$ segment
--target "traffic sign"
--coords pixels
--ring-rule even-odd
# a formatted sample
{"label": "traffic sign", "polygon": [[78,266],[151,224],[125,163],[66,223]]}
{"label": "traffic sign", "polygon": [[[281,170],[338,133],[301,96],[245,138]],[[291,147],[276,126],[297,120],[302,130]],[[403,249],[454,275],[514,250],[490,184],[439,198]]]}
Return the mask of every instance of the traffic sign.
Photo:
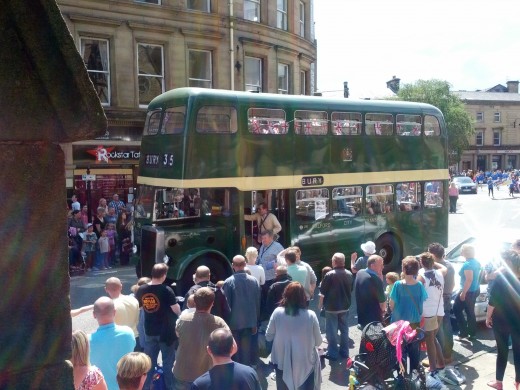
{"label": "traffic sign", "polygon": [[83,174],[82,176],[82,180],[85,181],[95,181],[96,179],[96,175],[90,174]]}

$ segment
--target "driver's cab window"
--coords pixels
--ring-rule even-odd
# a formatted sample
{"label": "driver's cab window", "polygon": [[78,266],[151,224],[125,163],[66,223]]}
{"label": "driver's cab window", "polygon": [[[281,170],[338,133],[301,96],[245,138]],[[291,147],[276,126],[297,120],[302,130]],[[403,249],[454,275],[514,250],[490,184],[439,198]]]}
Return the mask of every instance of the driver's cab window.
{"label": "driver's cab window", "polygon": [[134,205],[134,216],[137,218],[152,218],[152,215],[154,207],[154,193],[155,189],[152,187],[142,185],[144,186],[139,187],[138,195],[135,200]]}
{"label": "driver's cab window", "polygon": [[394,195],[393,185],[387,184],[380,185],[371,185],[367,186],[366,193],[365,215],[377,215],[382,214],[389,213],[393,211],[393,193]]}
{"label": "driver's cab window", "polygon": [[339,187],[332,190],[332,214],[334,218],[355,217],[361,213],[362,209],[362,204],[363,190],[361,186],[353,186],[351,187]]}
{"label": "driver's cab window", "polygon": [[215,189],[211,188],[201,188],[201,211],[202,215],[207,216],[224,216],[226,217],[231,215],[231,197],[230,190],[226,188],[219,188]]}
{"label": "driver's cab window", "polygon": [[193,188],[170,188],[166,189],[161,189],[156,191],[154,210],[155,216],[155,220],[162,220],[195,217],[200,216],[201,204],[201,199],[199,193],[199,189]]}
{"label": "driver's cab window", "polygon": [[308,221],[313,221],[325,219],[329,214],[329,190],[326,188],[318,188],[316,189],[296,190],[296,215],[297,219],[303,222]]}

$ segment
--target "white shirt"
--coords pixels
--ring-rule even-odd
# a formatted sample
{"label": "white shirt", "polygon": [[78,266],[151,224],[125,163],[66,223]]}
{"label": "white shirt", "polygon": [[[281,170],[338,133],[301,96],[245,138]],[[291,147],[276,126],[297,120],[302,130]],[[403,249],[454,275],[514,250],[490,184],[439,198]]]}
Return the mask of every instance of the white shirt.
{"label": "white shirt", "polygon": [[252,276],[256,278],[261,286],[265,284],[265,272],[262,266],[258,265],[254,265],[248,264],[247,267],[250,271]]}
{"label": "white shirt", "polygon": [[124,295],[120,294],[118,298],[113,299],[114,305],[116,312],[114,322],[118,325],[125,325],[129,327],[133,330],[135,336],[138,336],[137,326],[139,319],[139,303],[135,297],[128,295]]}
{"label": "white shirt", "polygon": [[429,297],[423,302],[423,317],[444,316],[444,304],[442,296],[444,287],[444,278],[442,274],[439,270],[432,269],[427,271],[422,267],[419,271],[419,275],[421,275],[425,281],[424,286]]}

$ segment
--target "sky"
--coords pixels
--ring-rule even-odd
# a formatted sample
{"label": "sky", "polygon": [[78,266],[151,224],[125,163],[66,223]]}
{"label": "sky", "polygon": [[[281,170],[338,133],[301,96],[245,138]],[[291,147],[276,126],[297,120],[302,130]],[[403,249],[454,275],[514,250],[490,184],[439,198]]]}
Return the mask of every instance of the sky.
{"label": "sky", "polygon": [[394,95],[385,85],[394,76],[401,79],[401,85],[413,83],[418,80],[438,79],[448,81],[452,86],[452,90],[482,90],[499,84],[506,85],[507,80],[520,80],[520,2],[516,0],[414,0],[314,0],[315,35],[318,49],[317,72],[317,90],[323,92],[324,96],[343,96],[343,82],[347,80],[351,98],[374,98]]}

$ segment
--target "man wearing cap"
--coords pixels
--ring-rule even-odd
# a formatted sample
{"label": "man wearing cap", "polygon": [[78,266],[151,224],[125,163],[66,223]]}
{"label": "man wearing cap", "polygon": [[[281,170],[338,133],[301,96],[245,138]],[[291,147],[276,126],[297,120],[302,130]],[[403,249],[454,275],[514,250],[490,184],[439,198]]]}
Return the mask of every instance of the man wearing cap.
{"label": "man wearing cap", "polygon": [[368,258],[376,252],[376,247],[375,243],[371,241],[367,241],[360,246],[364,254],[365,255],[359,258],[356,252],[351,254],[351,270],[353,274],[355,274],[362,269],[367,269],[367,264]]}

